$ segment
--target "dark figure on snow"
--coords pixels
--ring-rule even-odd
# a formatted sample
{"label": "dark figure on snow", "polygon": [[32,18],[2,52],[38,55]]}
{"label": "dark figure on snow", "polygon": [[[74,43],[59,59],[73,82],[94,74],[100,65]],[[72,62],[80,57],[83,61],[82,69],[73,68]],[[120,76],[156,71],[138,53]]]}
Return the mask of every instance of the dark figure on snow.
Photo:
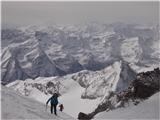
{"label": "dark figure on snow", "polygon": [[48,99],[48,101],[46,103],[47,106],[50,101],[51,105],[51,109],[50,107],[51,113],[52,115],[53,113],[53,107],[54,109],[54,114],[57,115],[57,111],[58,97],[59,95],[56,93],[54,93],[52,97]]}
{"label": "dark figure on snow", "polygon": [[63,104],[60,104],[59,107],[61,112],[62,112],[64,108]]}

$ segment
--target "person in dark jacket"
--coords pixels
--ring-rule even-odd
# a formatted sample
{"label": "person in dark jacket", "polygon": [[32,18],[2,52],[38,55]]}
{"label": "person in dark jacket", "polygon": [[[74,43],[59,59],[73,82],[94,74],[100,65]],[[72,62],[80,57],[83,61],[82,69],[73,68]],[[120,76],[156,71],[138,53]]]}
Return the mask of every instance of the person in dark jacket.
{"label": "person in dark jacket", "polygon": [[53,114],[53,107],[54,109],[54,114],[57,115],[57,111],[58,97],[59,95],[56,93],[54,93],[52,97],[48,99],[48,101],[46,103],[47,106],[50,101],[51,105],[51,109],[50,107],[51,114]]}

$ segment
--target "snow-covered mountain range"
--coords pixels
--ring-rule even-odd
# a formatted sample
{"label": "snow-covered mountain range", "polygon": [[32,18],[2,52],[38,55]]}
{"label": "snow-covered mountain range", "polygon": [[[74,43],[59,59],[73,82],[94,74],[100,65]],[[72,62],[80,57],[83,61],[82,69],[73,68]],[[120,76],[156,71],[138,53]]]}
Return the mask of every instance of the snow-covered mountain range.
{"label": "snow-covered mountain range", "polygon": [[112,92],[117,93],[121,92],[128,88],[131,82],[136,79],[137,73],[154,70],[152,69],[159,67],[160,59],[160,42],[159,35],[160,31],[158,26],[146,26],[117,23],[108,25],[104,24],[90,23],[92,24],[80,25],[58,26],[59,25],[49,26],[30,26],[12,29],[2,29],[2,38],[1,69],[2,70],[1,83],[11,88],[23,95],[43,103],[46,103],[47,100],[55,91],[60,93],[59,101],[64,104],[64,112],[77,119],[79,112],[89,113],[93,112],[96,108],[109,98]]}
{"label": "snow-covered mountain range", "polygon": [[104,68],[112,64],[116,61],[120,61],[120,60],[128,62],[132,67],[136,69],[140,66],[141,67],[150,67],[158,65],[160,52],[159,47],[159,36],[158,38],[159,28],[156,26],[152,26],[146,27],[138,25],[122,24],[123,23],[107,25],[103,24],[92,23],[92,24],[81,25],[76,25],[60,26],[56,25],[52,26],[31,26],[12,29],[2,29],[2,51],[1,56],[2,80],[4,83],[8,83],[17,79],[25,80],[27,78],[31,78],[55,76],[64,75],[70,73],[74,73],[85,69],[88,70],[99,70]]}

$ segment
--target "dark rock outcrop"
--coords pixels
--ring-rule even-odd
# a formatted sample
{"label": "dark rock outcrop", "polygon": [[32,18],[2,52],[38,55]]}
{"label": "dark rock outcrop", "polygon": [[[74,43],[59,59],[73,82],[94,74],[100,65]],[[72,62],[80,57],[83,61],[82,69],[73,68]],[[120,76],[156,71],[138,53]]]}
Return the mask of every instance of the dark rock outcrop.
{"label": "dark rock outcrop", "polygon": [[81,120],[89,120],[94,116],[92,116],[88,114],[86,114],[82,112],[81,111],[78,115],[78,119]]}
{"label": "dark rock outcrop", "polygon": [[159,88],[160,82],[160,72],[159,68],[155,69],[153,70],[155,71],[149,71],[145,73],[141,73],[137,75],[137,79],[133,81],[131,87],[134,88],[134,97],[137,98],[142,98],[144,99],[151,96],[152,95],[156,92],[160,90],[160,86]]}

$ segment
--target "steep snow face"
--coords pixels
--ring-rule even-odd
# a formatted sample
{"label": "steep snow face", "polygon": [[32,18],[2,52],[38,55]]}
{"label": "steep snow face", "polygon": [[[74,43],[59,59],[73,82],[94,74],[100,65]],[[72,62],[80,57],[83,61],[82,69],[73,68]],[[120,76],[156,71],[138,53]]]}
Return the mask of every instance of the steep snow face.
{"label": "steep snow face", "polygon": [[103,70],[94,72],[90,72],[84,71],[80,72],[72,77],[75,80],[83,87],[86,88],[82,95],[82,98],[87,98],[94,99],[98,97],[103,97],[103,96],[108,94],[108,92],[113,91],[118,92],[116,91],[121,91],[128,87],[128,86],[132,80],[134,80],[136,75],[134,71],[127,65],[127,63],[120,61],[121,62],[116,62],[112,65],[108,67]]}
{"label": "steep snow face", "polygon": [[89,24],[80,26],[76,25],[62,26],[30,26],[22,28],[12,29],[8,29],[2,30],[2,65],[2,81],[5,81],[7,83],[19,79],[42,77],[61,75],[64,75],[70,73],[74,73],[85,69],[90,70],[99,70],[104,68],[118,60],[124,60],[130,63],[134,63],[136,66],[140,66],[142,67],[147,65],[152,66],[159,63],[160,59],[159,58],[160,52],[158,43],[160,43],[158,35],[159,28],[153,27],[143,27],[134,25],[116,24],[109,25],[93,23]]}
{"label": "steep snow face", "polygon": [[44,104],[38,102],[21,95],[10,89],[3,86],[1,86],[1,115],[2,119],[47,119],[45,120],[50,119],[60,120],[65,119],[73,119],[73,118],[66,114],[58,111],[58,116],[53,115],[49,113],[49,109],[50,108],[46,109]]}
{"label": "steep snow face", "polygon": [[102,70],[98,71],[91,71],[85,70],[77,73],[71,74],[61,77],[39,77],[33,80],[34,79],[27,79],[24,81],[17,80],[7,85],[7,87],[9,87],[15,90],[24,95],[37,100],[43,103],[45,103],[50,96],[56,91],[58,91],[61,95],[60,99],[59,97],[60,103],[64,104],[65,109],[64,110],[66,113],[71,115],[77,118],[79,112],[82,111],[88,113],[93,111],[109,93],[111,91],[119,91],[124,90],[135,77],[135,74],[125,62],[119,61],[121,62],[116,62],[110,66]]}
{"label": "steep snow face", "polygon": [[142,102],[136,106],[132,105],[126,108],[120,108],[116,110],[107,112],[102,112],[98,114],[93,118],[96,120],[101,120],[106,119],[104,120],[113,119],[121,119],[125,120],[132,119],[159,119],[159,95],[160,93],[157,93],[155,94],[149,98],[149,99]]}
{"label": "steep snow face", "polygon": [[81,96],[82,92],[83,94],[84,88],[82,88],[76,81],[70,80],[66,80],[71,82],[69,90],[59,98],[59,100],[62,104],[63,103],[65,110],[64,108],[64,112],[65,112],[70,115],[74,117],[75,118],[77,118],[79,112],[82,111],[86,111],[84,112],[88,113],[94,110],[97,106],[99,104],[100,98],[92,100],[88,99],[82,99]]}

